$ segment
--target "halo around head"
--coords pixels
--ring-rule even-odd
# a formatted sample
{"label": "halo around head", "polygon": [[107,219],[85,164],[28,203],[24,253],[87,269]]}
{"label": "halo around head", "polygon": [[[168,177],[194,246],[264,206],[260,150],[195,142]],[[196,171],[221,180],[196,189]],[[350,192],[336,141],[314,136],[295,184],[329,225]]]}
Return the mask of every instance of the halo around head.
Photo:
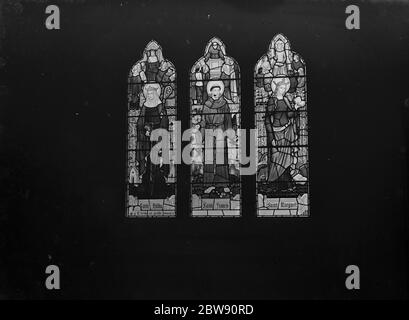
{"label": "halo around head", "polygon": [[221,95],[222,94],[224,93],[224,89],[225,87],[223,81],[217,80],[212,80],[214,81],[209,81],[207,85],[207,92],[210,96],[211,89],[214,87],[219,87],[221,91]]}
{"label": "halo around head", "polygon": [[143,88],[143,92],[145,97],[147,96],[147,92],[153,90],[155,90],[156,91],[158,96],[160,96],[161,92],[161,88],[159,84],[157,83],[147,83]]}
{"label": "halo around head", "polygon": [[275,92],[278,85],[284,85],[285,87],[285,93],[288,92],[288,91],[290,87],[290,82],[289,78],[286,77],[282,78],[273,78],[271,84],[272,91]]}

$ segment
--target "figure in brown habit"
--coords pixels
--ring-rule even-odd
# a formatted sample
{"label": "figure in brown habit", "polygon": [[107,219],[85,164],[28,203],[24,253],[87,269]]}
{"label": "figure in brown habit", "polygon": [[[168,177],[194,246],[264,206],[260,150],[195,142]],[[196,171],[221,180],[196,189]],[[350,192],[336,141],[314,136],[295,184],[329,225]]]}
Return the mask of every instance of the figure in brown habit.
{"label": "figure in brown habit", "polygon": [[[223,81],[209,81],[207,85],[208,100],[205,103],[203,107],[201,121],[201,133],[204,140],[205,138],[205,130],[208,129],[217,130],[213,138],[213,163],[205,163],[204,168],[204,183],[225,182],[229,182],[228,147],[223,134],[226,130],[232,128],[232,121],[229,106],[223,94],[224,92],[224,86]],[[217,152],[221,152],[223,152],[223,163],[216,163]],[[216,146],[224,146],[223,150],[216,149]],[[205,156],[210,150],[204,149]]]}

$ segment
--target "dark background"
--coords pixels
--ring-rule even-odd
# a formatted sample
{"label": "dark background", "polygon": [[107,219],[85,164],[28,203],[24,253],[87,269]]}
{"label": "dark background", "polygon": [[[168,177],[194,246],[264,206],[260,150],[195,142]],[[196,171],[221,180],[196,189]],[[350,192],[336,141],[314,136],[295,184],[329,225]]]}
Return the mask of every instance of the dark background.
{"label": "dark background", "polygon": [[[0,122],[1,211],[0,228],[0,297],[4,299],[66,298],[199,299],[290,299],[319,299],[408,298],[408,267],[407,170],[404,122],[404,102],[409,106],[409,4],[357,2],[361,10],[361,30],[347,30],[345,8],[350,2],[330,1],[139,1],[88,1],[81,4],[55,1],[61,8],[61,30],[47,30],[44,25],[46,4],[33,1],[4,1],[2,9],[4,33],[1,49],[6,65],[1,69]],[[226,43],[228,55],[234,57],[241,66],[243,127],[250,128],[253,124],[253,67],[276,33],[282,33],[290,39],[293,49],[302,55],[307,64],[310,138],[311,217],[298,219],[255,219],[255,177],[243,177],[243,217],[239,219],[189,219],[188,167],[179,168],[178,215],[176,219],[145,219],[129,220],[125,218],[126,115],[127,75],[132,64],[139,60],[147,42],[153,38],[162,45],[164,56],[174,62],[178,73],[178,112],[185,128],[188,123],[188,72],[211,37],[218,36]],[[45,267],[54,263],[61,268],[61,291],[47,291],[44,285]],[[359,265],[361,272],[361,290],[349,291],[345,288],[345,267],[351,264]]]}

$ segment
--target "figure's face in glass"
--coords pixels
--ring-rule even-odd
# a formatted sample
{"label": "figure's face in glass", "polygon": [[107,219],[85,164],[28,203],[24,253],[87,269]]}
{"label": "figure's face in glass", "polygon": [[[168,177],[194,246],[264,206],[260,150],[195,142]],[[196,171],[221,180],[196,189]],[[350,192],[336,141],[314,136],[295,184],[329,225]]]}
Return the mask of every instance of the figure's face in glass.
{"label": "figure's face in glass", "polygon": [[294,58],[295,62],[298,62],[299,60],[299,59],[298,55],[295,55]]}
{"label": "figure's face in glass", "polygon": [[284,95],[285,94],[286,86],[284,85],[279,85],[277,89],[277,93],[281,95]]}
{"label": "figure's face in glass", "polygon": [[212,88],[211,92],[211,96],[214,100],[218,100],[221,96],[221,89],[218,87],[214,87],[216,88]]}
{"label": "figure's face in glass", "polygon": [[198,124],[201,120],[201,116],[199,115],[195,115],[192,119],[192,123],[194,124]]}
{"label": "figure's face in glass", "polygon": [[212,46],[214,49],[217,49],[218,45],[215,41],[214,43],[213,41]]}
{"label": "figure's face in glass", "polygon": [[278,51],[282,51],[284,48],[284,43],[281,41],[277,41],[276,44],[276,46],[275,46]]}
{"label": "figure's face in glass", "polygon": [[150,50],[150,56],[153,56],[151,57],[156,56],[156,50]]}
{"label": "figure's face in glass", "polygon": [[147,95],[147,99],[149,100],[153,100],[155,95],[154,96],[154,91],[152,90],[148,90]]}

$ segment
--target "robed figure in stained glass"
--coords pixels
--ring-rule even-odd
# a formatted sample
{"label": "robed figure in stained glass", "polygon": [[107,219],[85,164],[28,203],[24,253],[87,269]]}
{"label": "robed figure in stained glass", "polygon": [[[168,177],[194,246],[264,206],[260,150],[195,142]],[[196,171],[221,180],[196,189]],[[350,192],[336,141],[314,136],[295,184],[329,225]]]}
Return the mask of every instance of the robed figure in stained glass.
{"label": "robed figure in stained glass", "polygon": [[162,49],[156,41],[152,40],[148,43],[143,52],[142,58],[132,66],[128,80],[128,154],[127,217],[164,217],[175,216],[176,210],[175,202],[176,194],[176,168],[174,159],[170,158],[169,164],[164,162],[164,154],[159,154],[159,163],[151,161],[150,153],[157,141],[151,141],[152,132],[157,129],[164,129],[168,131],[170,140],[169,150],[169,155],[174,154],[173,146],[175,141],[174,123],[176,119],[176,73],[174,65],[162,55]]}
{"label": "robed figure in stained glass", "polygon": [[290,80],[287,78],[277,78],[272,80],[271,85],[273,95],[268,99],[266,111],[264,118],[267,137],[267,145],[271,146],[268,150],[268,176],[267,181],[271,182],[278,181],[282,181],[281,185],[285,185],[285,189],[290,190],[293,188],[291,172],[291,166],[296,159],[296,150],[294,147],[297,142],[296,111],[300,106],[297,102],[293,107],[286,96],[290,86]]}
{"label": "robed figure in stained glass", "polygon": [[[204,183],[223,182],[227,183],[229,180],[228,145],[225,141],[224,131],[232,128],[232,123],[230,111],[228,103],[226,99],[223,95],[224,91],[224,85],[222,81],[209,81],[207,85],[207,90],[208,98],[203,107],[201,114],[202,116],[201,129],[202,137],[205,137],[205,130],[210,129],[215,130],[215,136],[210,138],[214,140],[212,142],[212,150],[207,150],[204,152],[212,152],[213,158],[213,163],[204,165]],[[217,152],[223,152],[223,163],[217,163]]]}
{"label": "robed figure in stained glass", "polygon": [[156,83],[147,83],[143,89],[143,99],[145,100],[142,105],[140,116],[137,122],[138,137],[137,144],[136,158],[139,164],[139,172],[142,178],[142,188],[141,195],[150,198],[163,198],[166,194],[166,178],[169,173],[169,164],[152,164],[150,157],[150,152],[155,142],[150,141],[151,132],[157,128],[168,129],[169,123],[165,108],[160,98],[161,86]]}
{"label": "robed figure in stained glass", "polygon": [[131,71],[131,75],[129,80],[131,93],[131,107],[138,107],[140,103],[141,91],[144,83],[151,82],[161,83],[169,85],[172,87],[172,97],[167,98],[175,98],[175,83],[174,85],[176,75],[174,66],[169,60],[164,59],[161,48],[156,41],[150,41],[144,50],[142,59],[134,65]]}
{"label": "robed figure in stained glass", "polygon": [[272,39],[267,52],[260,58],[255,67],[254,72],[255,77],[254,86],[256,128],[258,133],[257,197],[257,216],[308,216],[308,140],[306,70],[304,61],[299,54],[291,50],[290,42],[284,35],[278,34]]}
{"label": "robed figure in stained glass", "polygon": [[[191,81],[190,88],[191,108],[190,112],[192,132],[191,173],[192,207],[192,216],[209,217],[240,216],[240,206],[241,196],[238,130],[240,126],[240,73],[238,63],[226,54],[226,48],[223,42],[218,38],[212,38],[207,44],[202,57],[198,59],[191,69],[190,76]],[[212,135],[207,135],[205,130],[212,131]]]}

